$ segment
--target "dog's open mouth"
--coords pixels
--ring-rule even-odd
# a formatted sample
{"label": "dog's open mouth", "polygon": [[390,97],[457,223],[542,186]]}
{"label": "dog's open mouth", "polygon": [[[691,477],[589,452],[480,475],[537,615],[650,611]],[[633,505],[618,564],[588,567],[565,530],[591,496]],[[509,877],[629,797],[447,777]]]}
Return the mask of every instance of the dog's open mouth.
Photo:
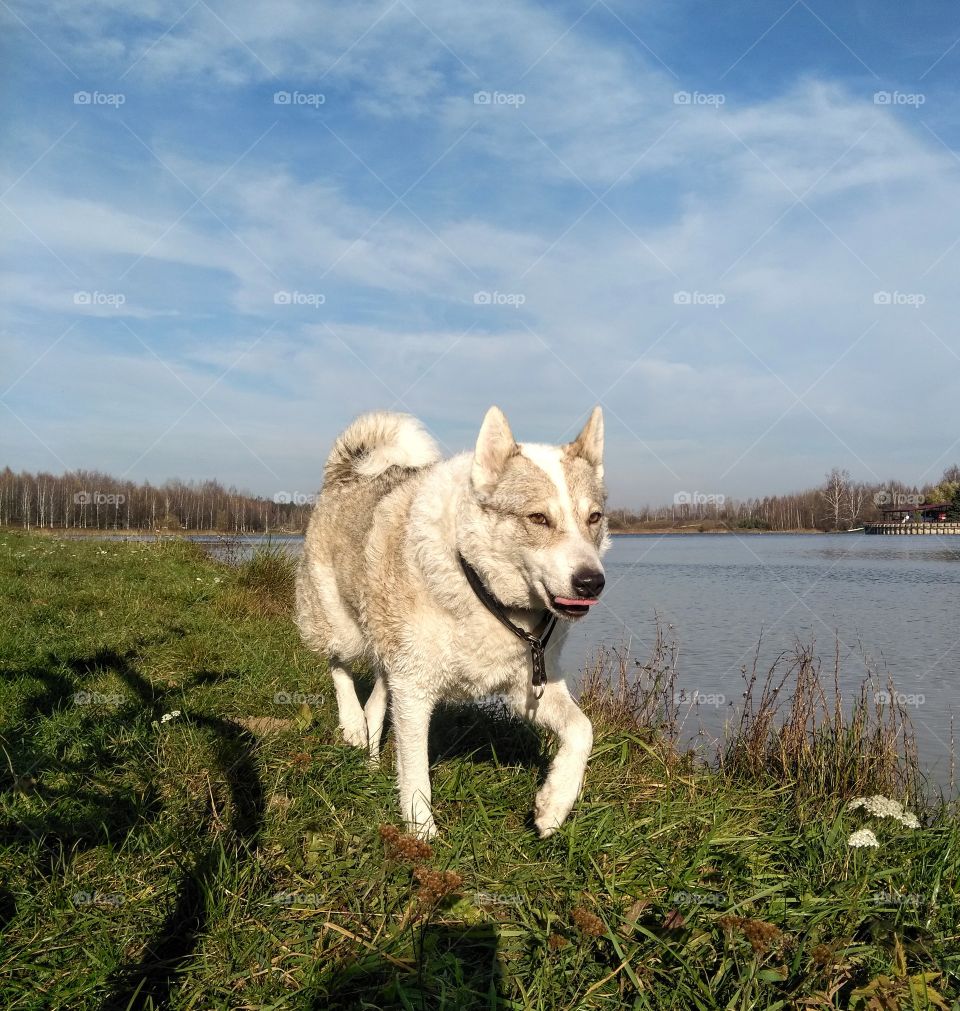
{"label": "dog's open mouth", "polygon": [[561,614],[572,616],[581,616],[587,614],[590,607],[598,603],[598,599],[594,598],[580,598],[554,597],[553,602],[554,608]]}

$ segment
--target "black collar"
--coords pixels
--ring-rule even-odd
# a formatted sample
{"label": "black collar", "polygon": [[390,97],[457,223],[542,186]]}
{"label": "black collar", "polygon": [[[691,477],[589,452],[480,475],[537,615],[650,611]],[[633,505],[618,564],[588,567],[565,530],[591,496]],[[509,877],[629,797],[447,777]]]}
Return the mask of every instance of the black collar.
{"label": "black collar", "polygon": [[541,698],[547,678],[544,656],[545,649],[557,623],[557,616],[546,610],[543,620],[533,632],[529,632],[513,623],[507,616],[505,606],[491,594],[478,574],[458,552],[459,563],[469,584],[480,601],[502,624],[516,636],[527,643],[530,647],[532,666],[532,681],[537,699]]}

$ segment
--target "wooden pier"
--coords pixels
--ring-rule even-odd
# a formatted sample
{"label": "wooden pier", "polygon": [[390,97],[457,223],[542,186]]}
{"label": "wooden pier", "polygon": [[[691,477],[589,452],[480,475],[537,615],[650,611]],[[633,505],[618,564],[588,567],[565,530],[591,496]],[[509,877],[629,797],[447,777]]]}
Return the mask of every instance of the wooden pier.
{"label": "wooden pier", "polygon": [[875,523],[865,523],[864,530],[866,534],[893,535],[960,535],[960,522],[877,522]]}

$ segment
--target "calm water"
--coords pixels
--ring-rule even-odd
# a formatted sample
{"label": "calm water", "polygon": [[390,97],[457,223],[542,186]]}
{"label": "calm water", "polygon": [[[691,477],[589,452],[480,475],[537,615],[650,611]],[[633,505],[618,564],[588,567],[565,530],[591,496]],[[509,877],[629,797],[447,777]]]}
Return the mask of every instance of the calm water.
{"label": "calm water", "polygon": [[[761,633],[760,669],[764,671],[779,653],[814,638],[826,669],[832,672],[834,645],[839,636],[843,694],[857,694],[867,663],[885,679],[888,672],[908,705],[925,765],[937,781],[948,782],[951,752],[951,715],[960,716],[960,537],[890,537],[855,535],[653,535],[616,537],[605,561],[608,583],[600,605],[571,631],[562,660],[569,672],[577,673],[602,644],[625,645],[636,659],[646,661],[650,655],[657,614],[680,645],[678,686],[690,696],[709,697],[687,720],[717,734],[742,700],[744,664],[750,668]],[[303,538],[272,538],[299,553]]]}
{"label": "calm water", "polygon": [[765,670],[777,655],[797,642],[815,640],[826,670],[832,672],[834,647],[839,636],[841,661],[841,687],[845,695],[857,693],[867,663],[885,679],[889,672],[911,715],[925,765],[940,783],[948,781],[951,752],[951,713],[960,716],[960,537],[891,537],[854,535],[684,535],[617,537],[605,561],[608,579],[601,605],[573,630],[565,650],[565,663],[580,666],[602,642],[625,642],[639,660],[649,656],[657,612],[680,643],[679,686],[691,694],[726,696],[719,705],[699,706],[697,715],[707,729],[715,733],[741,700],[743,687],[742,665],[750,668],[761,632],[760,668]]}

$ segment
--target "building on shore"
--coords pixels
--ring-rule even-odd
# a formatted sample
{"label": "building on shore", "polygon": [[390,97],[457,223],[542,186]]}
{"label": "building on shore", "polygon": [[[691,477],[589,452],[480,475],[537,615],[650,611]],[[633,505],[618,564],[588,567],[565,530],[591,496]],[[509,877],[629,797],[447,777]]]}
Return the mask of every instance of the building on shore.
{"label": "building on shore", "polygon": [[907,534],[928,535],[960,534],[960,521],[948,519],[949,503],[924,503],[911,505],[881,507],[881,520],[865,524],[864,529],[867,534]]}

